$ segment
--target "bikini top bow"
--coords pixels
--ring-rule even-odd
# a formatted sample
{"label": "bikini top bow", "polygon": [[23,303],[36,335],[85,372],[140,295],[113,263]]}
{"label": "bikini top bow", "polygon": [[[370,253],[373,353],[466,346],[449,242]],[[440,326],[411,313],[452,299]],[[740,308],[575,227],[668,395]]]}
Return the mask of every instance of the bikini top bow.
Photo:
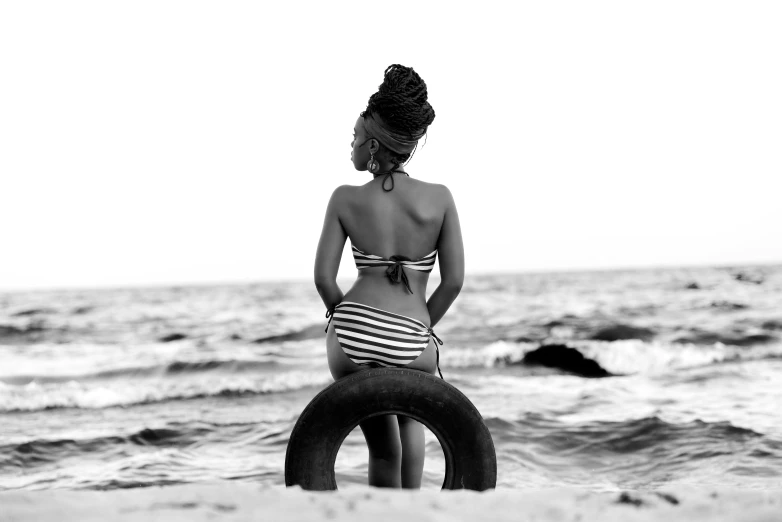
{"label": "bikini top bow", "polygon": [[394,262],[386,270],[386,275],[393,285],[403,282],[408,291],[412,294],[414,294],[410,287],[408,279],[404,270],[404,261],[412,261],[410,258],[399,255],[394,255],[389,258],[389,260]]}
{"label": "bikini top bow", "polygon": [[435,262],[437,253],[436,249],[422,258],[413,260],[408,257],[400,255],[394,255],[387,259],[379,256],[362,251],[354,246],[352,246],[353,255],[356,263],[356,267],[360,270],[372,267],[387,267],[385,272],[387,277],[392,284],[396,284],[403,283],[408,291],[412,294],[408,279],[404,269],[406,268],[422,272],[431,272]]}

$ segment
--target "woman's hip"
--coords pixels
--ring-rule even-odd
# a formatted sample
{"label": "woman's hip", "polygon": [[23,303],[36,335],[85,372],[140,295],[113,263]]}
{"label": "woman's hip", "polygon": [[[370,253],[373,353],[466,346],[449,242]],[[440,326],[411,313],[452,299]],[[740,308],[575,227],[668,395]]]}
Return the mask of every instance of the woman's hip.
{"label": "woman's hip", "polygon": [[327,331],[326,341],[328,365],[333,378],[337,380],[358,371],[374,367],[398,367],[423,371],[427,373],[435,374],[437,370],[437,349],[434,339],[429,336],[421,345],[424,350],[402,350],[396,345],[384,346],[384,342],[379,338],[380,342],[373,342],[371,336],[362,335],[359,342],[354,342],[350,339],[359,339],[352,336],[352,332],[342,331],[342,344],[337,333],[338,326],[332,321]]}

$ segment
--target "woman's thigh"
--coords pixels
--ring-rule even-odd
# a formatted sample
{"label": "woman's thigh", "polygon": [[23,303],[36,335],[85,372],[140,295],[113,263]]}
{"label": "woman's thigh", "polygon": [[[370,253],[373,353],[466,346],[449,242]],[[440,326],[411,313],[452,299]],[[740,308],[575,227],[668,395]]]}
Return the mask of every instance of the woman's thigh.
{"label": "woman's thigh", "polygon": [[330,371],[335,381],[347,376],[357,371],[367,369],[370,367],[359,365],[352,361],[342,349],[339,343],[333,322],[328,327],[326,342],[327,348],[327,358]]}
{"label": "woman's thigh", "polygon": [[434,374],[436,373],[437,359],[437,352],[434,338],[430,338],[428,345],[422,354],[412,362],[405,366],[405,368],[419,370],[427,373]]}

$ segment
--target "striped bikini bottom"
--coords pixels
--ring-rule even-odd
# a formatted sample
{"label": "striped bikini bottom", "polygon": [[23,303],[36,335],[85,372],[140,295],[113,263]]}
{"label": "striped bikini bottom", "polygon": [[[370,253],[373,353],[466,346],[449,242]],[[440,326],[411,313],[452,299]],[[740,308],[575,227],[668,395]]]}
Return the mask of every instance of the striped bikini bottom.
{"label": "striped bikini bottom", "polygon": [[435,345],[437,353],[437,370],[442,379],[442,374],[439,368],[439,349],[437,343],[444,344],[431,328],[416,319],[359,303],[343,301],[327,312],[325,317],[330,317],[329,324],[333,320],[338,341],[348,358],[357,364],[373,367],[404,367],[421,355],[428,345],[431,337],[436,340]]}

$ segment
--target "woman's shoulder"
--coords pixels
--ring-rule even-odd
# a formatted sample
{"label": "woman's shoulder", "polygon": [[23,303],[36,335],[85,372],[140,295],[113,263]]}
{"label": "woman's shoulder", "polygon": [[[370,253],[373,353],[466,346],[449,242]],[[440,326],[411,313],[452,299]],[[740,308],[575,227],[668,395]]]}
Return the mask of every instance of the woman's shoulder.
{"label": "woman's shoulder", "polygon": [[434,192],[445,193],[449,191],[448,187],[445,184],[428,182],[418,178],[407,178],[417,184],[419,187],[431,190]]}
{"label": "woman's shoulder", "polygon": [[449,188],[445,184],[433,183],[426,183],[428,182],[422,182],[430,192],[429,193],[430,197],[435,198],[437,202],[441,202],[447,206],[448,205],[453,203],[453,197]]}
{"label": "woman's shoulder", "polygon": [[345,199],[350,197],[354,193],[356,189],[361,187],[350,185],[345,184],[336,187],[333,192],[330,199],[335,202],[345,201]]}

